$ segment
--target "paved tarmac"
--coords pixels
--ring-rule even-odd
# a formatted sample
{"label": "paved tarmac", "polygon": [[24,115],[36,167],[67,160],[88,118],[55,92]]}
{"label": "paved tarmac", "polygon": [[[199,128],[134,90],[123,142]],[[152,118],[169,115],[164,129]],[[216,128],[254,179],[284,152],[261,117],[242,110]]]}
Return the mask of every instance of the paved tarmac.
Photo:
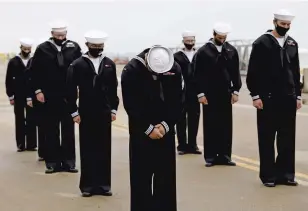
{"label": "paved tarmac", "polygon": [[[308,135],[307,131],[308,119],[308,107],[304,106],[298,113],[297,124],[296,166],[297,176],[300,186],[296,187],[277,186],[276,188],[265,188],[258,179],[258,155],[256,121],[256,111],[251,105],[251,101],[245,85],[241,91],[240,102],[234,108],[234,132],[233,159],[237,163],[237,167],[229,167],[219,166],[205,169],[202,155],[193,155],[177,156],[177,178],[178,200],[178,211],[291,211],[306,211],[308,203],[307,199],[308,193]],[[1,211],[89,211],[98,210],[129,211],[129,177],[127,117],[121,103],[118,115],[113,127],[112,178],[112,189],[115,196],[109,197],[96,196],[91,198],[81,198],[78,187],[79,179],[79,174],[60,173],[52,175],[44,175],[44,163],[37,162],[37,152],[27,152],[17,153],[14,136],[14,121],[13,108],[9,106],[3,85],[0,89],[0,131],[1,135],[0,154],[0,188],[1,192],[0,203]],[[202,149],[202,121],[200,121],[200,128],[198,138],[198,143]],[[0,67],[0,83],[4,84],[4,69]],[[119,95],[121,99],[121,90],[119,86]],[[77,164],[79,168],[79,152]],[[78,128],[76,136],[78,141]],[[77,153],[79,148],[77,140]],[[118,76],[120,77],[120,67]]]}

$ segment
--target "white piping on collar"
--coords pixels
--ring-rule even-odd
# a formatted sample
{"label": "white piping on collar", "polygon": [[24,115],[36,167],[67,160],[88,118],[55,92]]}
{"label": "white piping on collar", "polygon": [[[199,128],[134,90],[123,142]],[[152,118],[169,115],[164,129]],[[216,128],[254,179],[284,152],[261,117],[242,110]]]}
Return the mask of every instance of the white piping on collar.
{"label": "white piping on collar", "polygon": [[146,66],[146,64],[145,60],[138,56],[136,56],[133,58],[139,61],[145,66]]}
{"label": "white piping on collar", "polygon": [[[151,71],[147,66],[145,60],[138,56],[135,56],[134,59],[135,59],[142,63],[146,68],[150,73]],[[157,80],[157,76],[156,75],[152,75],[152,78],[155,80]]]}
{"label": "white piping on collar", "polygon": [[[185,49],[181,49],[178,51],[184,52],[182,53],[191,52],[189,51],[185,51]],[[197,50],[193,48],[193,52],[195,53],[196,51]]]}
{"label": "white piping on collar", "polygon": [[[284,45],[289,35],[287,34],[283,37],[284,39],[283,45]],[[267,32],[264,34],[268,34],[272,36],[276,39],[277,39],[272,32],[271,30],[271,32]]]}
{"label": "white piping on collar", "polygon": [[226,40],[223,44],[223,45],[220,46],[216,45],[214,41],[212,40],[210,40],[205,43],[207,44],[208,43],[212,44],[217,47],[222,47],[226,42]]}
{"label": "white piping on collar", "polygon": [[[183,53],[186,57],[189,62],[191,62],[188,57],[186,53],[191,51],[186,51],[183,49],[178,50]],[[195,48],[192,52],[195,54],[196,52]]]}
{"label": "white piping on collar", "polygon": [[[52,40],[54,39],[48,39],[47,42],[49,42],[53,44],[57,49],[62,47],[60,46],[59,46]],[[69,41],[70,40],[66,40],[62,43],[64,46],[65,43]]]}
{"label": "white piping on collar", "polygon": [[30,60],[33,56],[30,55],[28,58],[22,58],[20,54],[19,54],[16,56],[23,60],[26,59],[26,60]]}
{"label": "white piping on collar", "polygon": [[[101,55],[98,57],[101,64],[102,61],[106,56],[102,54],[103,55]],[[85,58],[86,58],[90,60],[91,60],[91,59],[88,54],[86,54],[86,53],[81,56]]]}

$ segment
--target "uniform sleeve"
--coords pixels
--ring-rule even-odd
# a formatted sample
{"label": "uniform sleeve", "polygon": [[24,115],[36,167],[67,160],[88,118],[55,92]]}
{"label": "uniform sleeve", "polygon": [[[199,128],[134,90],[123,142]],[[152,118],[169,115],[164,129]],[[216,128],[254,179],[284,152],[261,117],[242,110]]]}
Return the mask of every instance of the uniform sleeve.
{"label": "uniform sleeve", "polygon": [[204,80],[203,82],[206,67],[206,63],[204,59],[203,57],[202,59],[202,50],[198,50],[196,54],[195,55],[193,67],[194,69],[193,83],[195,87],[195,91],[197,92],[197,97],[200,98],[206,95],[206,91],[203,84],[204,84]]}
{"label": "uniform sleeve", "polygon": [[246,81],[247,87],[253,100],[255,100],[260,99],[259,92],[259,87],[262,82],[262,81],[259,80],[260,78],[262,67],[261,62],[262,64],[262,52],[261,45],[256,43],[254,43],[252,47],[251,55],[250,56],[248,68],[247,72]]}
{"label": "uniform sleeve", "polygon": [[302,99],[301,94],[301,87],[300,76],[301,78],[300,71],[299,55],[298,52],[298,47],[297,45],[297,50],[296,57],[294,63],[294,67],[293,71],[294,77],[293,76],[294,80],[295,88],[296,95],[298,100],[301,100]]}
{"label": "uniform sleeve", "polygon": [[239,92],[242,86],[241,75],[240,76],[239,61],[239,56],[237,51],[235,48],[234,54],[232,58],[231,63],[230,73],[232,84],[232,90],[233,94],[239,95]]}
{"label": "uniform sleeve", "polygon": [[144,132],[146,135],[150,135],[153,130],[154,130],[154,126],[150,120],[149,116],[150,116],[148,112],[152,112],[147,109],[146,103],[141,94],[140,89],[138,81],[138,77],[135,73],[133,67],[129,66],[125,66],[123,70],[121,76],[121,80],[122,96],[124,108],[128,115],[130,121],[135,123],[133,130],[140,132]]}
{"label": "uniform sleeve", "polygon": [[[197,96],[197,94],[199,94],[196,84],[195,73],[196,68],[195,67],[196,61],[195,63],[196,59],[196,52],[193,57],[192,62],[190,64],[190,70],[191,72],[189,78],[188,83],[185,82],[185,90],[183,90],[189,93],[189,95]],[[196,99],[197,101],[197,98]]]}
{"label": "uniform sleeve", "polygon": [[82,56],[82,50],[79,45],[79,44],[76,43],[77,47],[77,49],[74,60],[75,60]]}
{"label": "uniform sleeve", "polygon": [[36,50],[32,59],[33,59],[31,66],[31,82],[34,93],[37,94],[42,92],[42,86],[44,82],[43,80],[44,72],[44,66],[43,62],[41,58],[42,54],[42,51],[39,46]]}
{"label": "uniform sleeve", "polygon": [[170,128],[174,128],[175,125],[178,121],[183,109],[185,92],[184,91],[184,81],[181,70],[180,66],[177,64],[175,66],[177,74],[176,75],[174,79],[175,80],[172,88],[173,92],[173,94],[172,99],[171,99],[168,104],[168,108],[164,111],[166,111],[164,117],[165,115],[166,119],[160,123],[164,126],[166,132],[169,132]]}
{"label": "uniform sleeve", "polygon": [[79,115],[78,111],[77,102],[77,95],[78,97],[77,88],[78,84],[79,86],[78,78],[78,74],[73,64],[71,64],[68,69],[67,73],[66,84],[66,99],[69,111],[69,112],[73,118]]}
{"label": "uniform sleeve", "polygon": [[9,98],[9,100],[13,100],[14,98],[15,91],[14,82],[15,79],[14,74],[14,65],[12,60],[10,60],[8,64],[7,69],[5,83],[6,89],[6,93]]}
{"label": "uniform sleeve", "polygon": [[33,93],[32,81],[31,77],[32,79],[31,73],[32,75],[32,70],[31,68],[33,59],[31,58],[29,61],[30,64],[29,65],[27,68],[26,73],[26,87],[27,97],[27,101],[32,101]]}
{"label": "uniform sleeve", "polygon": [[111,112],[114,114],[116,114],[118,109],[119,101],[118,95],[117,94],[118,82],[116,70],[116,66],[113,62],[112,67],[112,73],[111,77],[108,82],[109,83],[108,92],[108,97],[110,101],[111,107]]}

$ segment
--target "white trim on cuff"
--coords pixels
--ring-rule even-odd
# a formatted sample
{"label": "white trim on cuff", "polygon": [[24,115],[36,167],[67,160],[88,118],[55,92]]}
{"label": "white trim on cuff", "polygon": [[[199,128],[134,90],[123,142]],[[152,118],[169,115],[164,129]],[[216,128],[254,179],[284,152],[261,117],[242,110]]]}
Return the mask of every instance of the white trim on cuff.
{"label": "white trim on cuff", "polygon": [[39,89],[35,91],[35,94],[38,94],[42,92],[41,89]]}
{"label": "white trim on cuff", "polygon": [[162,121],[161,123],[165,129],[166,133],[169,132],[170,129],[168,125],[165,121]]}
{"label": "white trim on cuff", "polygon": [[199,98],[200,98],[206,95],[203,93],[201,93],[196,96]]}
{"label": "white trim on cuff", "polygon": [[239,92],[238,91],[234,91],[233,94],[235,95],[239,95]]}
{"label": "white trim on cuff", "polygon": [[145,132],[146,135],[150,135],[153,130],[154,130],[154,127],[151,123],[150,125],[146,131]]}
{"label": "white trim on cuff", "polygon": [[10,97],[9,96],[9,100],[14,100],[14,95]]}
{"label": "white trim on cuff", "polygon": [[256,100],[260,99],[260,96],[258,95],[254,96],[252,96],[252,100]]}
{"label": "white trim on cuff", "polygon": [[297,100],[302,100],[302,97],[301,96],[297,96]]}
{"label": "white trim on cuff", "polygon": [[112,113],[116,115],[117,114],[117,110],[111,110],[111,114]]}
{"label": "white trim on cuff", "polygon": [[27,101],[32,101],[32,98],[27,98]]}
{"label": "white trim on cuff", "polygon": [[73,117],[73,118],[79,115],[78,111],[75,112],[70,115]]}

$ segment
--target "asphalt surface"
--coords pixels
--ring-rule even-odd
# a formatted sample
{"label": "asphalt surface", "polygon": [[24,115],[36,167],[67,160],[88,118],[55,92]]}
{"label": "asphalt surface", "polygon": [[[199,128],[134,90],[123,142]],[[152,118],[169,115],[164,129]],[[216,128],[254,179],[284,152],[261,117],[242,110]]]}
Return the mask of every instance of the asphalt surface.
{"label": "asphalt surface", "polygon": [[[245,85],[241,91],[240,100],[234,107],[234,124],[233,159],[237,163],[237,167],[227,167],[219,166],[205,169],[202,155],[193,155],[177,156],[177,179],[178,211],[195,211],[199,210],[212,211],[303,211],[307,209],[308,181],[308,135],[307,131],[308,119],[308,107],[304,106],[298,113],[297,126],[296,163],[297,179],[301,185],[294,187],[278,186],[274,188],[265,188],[258,179],[258,155],[256,121],[256,111],[251,105],[251,101]],[[9,106],[3,85],[0,89],[0,131],[1,135],[0,154],[0,188],[1,192],[0,203],[0,211],[31,211],[35,210],[48,211],[89,211],[98,210],[129,211],[129,177],[127,117],[121,103],[113,129],[112,162],[112,189],[115,196],[109,197],[97,196],[90,198],[81,198],[78,187],[79,179],[79,174],[60,173],[52,175],[44,175],[44,163],[37,162],[37,152],[16,152],[14,133],[14,121],[13,108]],[[200,128],[198,138],[198,143],[202,149],[202,121],[200,121]],[[4,69],[0,67],[0,82],[4,85]],[[78,141],[78,128],[75,136]],[[121,90],[119,86],[119,95],[121,99]],[[77,164],[79,168],[79,152]],[[79,148],[77,140],[77,153]],[[118,74],[120,78],[120,67]]]}

